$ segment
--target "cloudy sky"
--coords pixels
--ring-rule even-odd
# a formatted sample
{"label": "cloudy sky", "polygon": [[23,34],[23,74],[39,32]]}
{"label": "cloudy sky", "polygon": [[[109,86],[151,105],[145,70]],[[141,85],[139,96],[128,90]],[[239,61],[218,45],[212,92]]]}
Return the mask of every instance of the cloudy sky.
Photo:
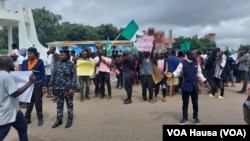
{"label": "cloudy sky", "polygon": [[[85,25],[98,26],[102,24],[109,24],[111,23],[118,28],[125,27],[133,18],[139,26],[139,33],[149,28],[147,27],[154,27],[156,31],[165,31],[165,36],[168,36],[168,31],[172,29],[174,38],[181,36],[190,37],[194,35],[198,35],[198,37],[202,37],[206,34],[211,33],[216,33],[216,40],[217,46],[223,48],[226,46],[236,49],[241,45],[239,44],[250,45],[250,0],[21,0],[24,8],[40,8],[44,7],[48,10],[55,14],[59,14],[63,17],[63,21],[68,21],[72,23],[80,23]],[[8,0],[5,5],[6,9],[11,10],[17,9],[17,4],[19,0]]]}

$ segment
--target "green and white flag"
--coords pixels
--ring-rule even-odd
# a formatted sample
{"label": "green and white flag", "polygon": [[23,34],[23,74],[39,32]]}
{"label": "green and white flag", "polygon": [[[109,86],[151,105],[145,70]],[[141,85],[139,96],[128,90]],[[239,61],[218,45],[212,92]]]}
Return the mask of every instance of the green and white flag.
{"label": "green and white flag", "polygon": [[109,38],[108,36],[105,46],[106,54],[107,56],[111,56],[112,55],[112,51],[109,39]]}
{"label": "green and white flag", "polygon": [[123,30],[120,35],[121,35],[128,40],[131,40],[135,34],[138,30],[139,28],[137,24],[136,24],[134,20],[133,20],[126,26],[125,30],[124,28]]}

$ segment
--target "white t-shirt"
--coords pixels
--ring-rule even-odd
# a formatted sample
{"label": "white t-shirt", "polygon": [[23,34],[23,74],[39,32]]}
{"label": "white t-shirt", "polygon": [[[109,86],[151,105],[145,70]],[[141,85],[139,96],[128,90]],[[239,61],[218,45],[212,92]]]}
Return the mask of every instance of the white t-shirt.
{"label": "white t-shirt", "polygon": [[49,54],[45,60],[45,74],[47,75],[51,75],[51,71],[52,73],[51,69],[52,65],[50,64],[52,64],[53,54]]}
{"label": "white t-shirt", "polygon": [[23,57],[25,56],[19,55],[17,59],[17,61],[18,65],[22,65],[23,61],[27,58]]}
{"label": "white t-shirt", "polygon": [[[98,63],[100,59],[99,56],[95,56],[97,57],[94,57],[95,64],[97,64]],[[95,74],[99,74],[99,67],[96,66],[96,70]]]}
{"label": "white t-shirt", "polygon": [[18,105],[19,103],[18,98],[15,98],[10,95],[11,94],[18,90],[18,87],[15,82],[11,75],[8,72],[4,71],[0,71],[0,77],[1,75],[0,84],[0,125],[6,125],[6,124],[14,122],[16,119],[17,112],[19,111],[19,107]]}

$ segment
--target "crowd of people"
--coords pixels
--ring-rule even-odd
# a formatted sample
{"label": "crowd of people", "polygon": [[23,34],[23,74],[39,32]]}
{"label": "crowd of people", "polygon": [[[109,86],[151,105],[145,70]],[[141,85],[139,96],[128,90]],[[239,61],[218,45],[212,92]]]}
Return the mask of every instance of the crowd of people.
{"label": "crowd of people", "polygon": [[[123,52],[114,52],[111,56],[107,56],[105,50],[99,50],[93,53],[89,48],[84,48],[78,56],[74,50],[70,50],[64,46],[60,52],[56,52],[56,47],[50,47],[47,53],[47,58],[43,59],[39,58],[39,53],[35,47],[31,47],[27,49],[19,49],[13,43],[13,52],[8,56],[2,56],[0,59],[0,73],[8,74],[11,71],[32,71],[34,75],[30,76],[30,82],[21,88],[13,87],[9,88],[5,82],[13,82],[13,78],[6,76],[5,80],[1,79],[0,84],[1,90],[5,90],[0,97],[0,103],[6,103],[5,97],[11,99],[7,103],[15,109],[16,113],[3,114],[7,109],[0,111],[0,139],[3,139],[7,134],[11,126],[22,126],[22,128],[17,128],[20,138],[26,138],[27,126],[20,123],[24,119],[25,123],[31,124],[31,113],[35,104],[38,122],[38,126],[43,126],[43,104],[42,97],[45,94],[57,103],[57,115],[52,128],[56,128],[62,124],[64,100],[66,102],[68,113],[67,122],[64,128],[70,128],[73,122],[74,110],[74,94],[79,92],[80,96],[80,101],[88,100],[99,97],[102,99],[106,97],[112,100],[111,74],[114,73],[117,80],[116,89],[125,89],[127,95],[124,99],[123,104],[131,104],[133,95],[133,85],[140,85],[142,89],[141,100],[153,103],[157,101],[161,89],[162,101],[166,102],[166,96],[172,97],[181,91],[183,104],[182,107],[182,118],[178,124],[183,125],[188,124],[188,111],[189,97],[191,97],[193,106],[193,119],[195,124],[201,124],[198,115],[198,97],[203,82],[208,89],[209,97],[215,97],[216,92],[220,91],[219,99],[225,98],[224,89],[231,81],[231,87],[234,87],[234,77],[237,83],[243,80],[243,88],[237,92],[242,94],[246,93],[249,71],[249,56],[248,49],[244,48],[239,54],[236,60],[230,57],[230,52],[222,51],[218,48],[210,52],[194,50],[185,52],[173,50],[169,52],[154,53],[154,49],[150,52],[140,52],[136,54],[129,49]],[[17,106],[10,102],[19,95],[32,84],[35,84],[30,103],[25,103],[19,102],[20,108],[27,108],[24,117]],[[79,75],[76,69],[81,69],[77,62],[82,61],[91,61],[94,63],[92,75]],[[94,86],[94,94],[90,98],[90,85],[93,80]]]}

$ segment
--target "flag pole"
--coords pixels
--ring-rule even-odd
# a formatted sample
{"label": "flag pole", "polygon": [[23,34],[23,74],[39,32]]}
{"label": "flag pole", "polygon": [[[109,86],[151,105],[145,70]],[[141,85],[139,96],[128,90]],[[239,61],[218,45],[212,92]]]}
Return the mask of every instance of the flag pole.
{"label": "flag pole", "polygon": [[120,34],[114,39],[116,40],[112,41],[110,46],[112,49],[113,42],[117,40],[120,36]]}

